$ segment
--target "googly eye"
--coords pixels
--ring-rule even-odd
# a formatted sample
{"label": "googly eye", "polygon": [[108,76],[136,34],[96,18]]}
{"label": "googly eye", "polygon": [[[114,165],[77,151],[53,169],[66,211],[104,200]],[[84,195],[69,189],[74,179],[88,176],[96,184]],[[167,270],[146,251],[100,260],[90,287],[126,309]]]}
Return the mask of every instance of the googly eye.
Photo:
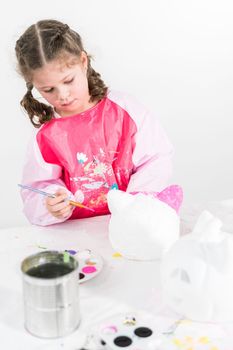
{"label": "googly eye", "polygon": [[126,347],[132,344],[132,339],[126,336],[118,336],[120,337],[116,337],[114,340],[114,344],[120,347]]}
{"label": "googly eye", "polygon": [[145,338],[151,336],[153,332],[150,328],[146,327],[139,327],[134,330],[135,335],[139,336],[137,337]]}

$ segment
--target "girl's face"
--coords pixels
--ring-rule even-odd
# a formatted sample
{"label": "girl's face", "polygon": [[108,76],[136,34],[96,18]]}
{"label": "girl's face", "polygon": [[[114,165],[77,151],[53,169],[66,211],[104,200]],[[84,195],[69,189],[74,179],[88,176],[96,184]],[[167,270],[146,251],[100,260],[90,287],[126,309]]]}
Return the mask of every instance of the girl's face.
{"label": "girl's face", "polygon": [[74,115],[82,112],[93,106],[96,102],[89,102],[90,97],[88,87],[88,83],[86,74],[87,70],[87,57],[85,53],[82,53],[80,61],[69,64],[70,61],[63,63],[59,60],[55,60],[34,71],[32,82],[34,86],[48,103],[54,107],[56,112],[62,117]]}

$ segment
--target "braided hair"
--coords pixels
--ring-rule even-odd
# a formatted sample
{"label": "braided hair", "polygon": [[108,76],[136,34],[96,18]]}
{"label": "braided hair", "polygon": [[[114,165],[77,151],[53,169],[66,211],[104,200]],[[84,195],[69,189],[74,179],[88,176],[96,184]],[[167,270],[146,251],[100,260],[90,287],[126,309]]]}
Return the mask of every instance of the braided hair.
{"label": "braided hair", "polygon": [[[26,82],[27,91],[20,103],[28,115],[33,125],[38,128],[43,124],[50,120],[54,117],[54,111],[52,107],[35,99],[32,94],[33,87],[32,80],[34,70],[41,68],[46,64],[56,59],[63,59],[67,53],[79,58],[82,52],[85,52],[80,35],[69,27],[68,25],[56,20],[41,20],[35,24],[31,25],[16,42],[15,49],[18,65],[19,73],[22,75]],[[105,97],[107,92],[107,88],[101,78],[100,74],[95,71],[91,65],[91,56],[87,55],[88,60],[87,73],[88,85],[90,98],[90,102],[99,101]]]}

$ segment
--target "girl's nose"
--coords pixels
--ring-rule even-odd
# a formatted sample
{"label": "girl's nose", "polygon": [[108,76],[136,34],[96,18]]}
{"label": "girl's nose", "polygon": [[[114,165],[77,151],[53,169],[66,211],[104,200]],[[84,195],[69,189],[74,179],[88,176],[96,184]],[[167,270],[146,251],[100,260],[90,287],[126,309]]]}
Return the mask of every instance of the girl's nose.
{"label": "girl's nose", "polygon": [[61,89],[60,90],[58,93],[58,99],[61,101],[66,101],[68,99],[69,95],[69,89],[65,87]]}

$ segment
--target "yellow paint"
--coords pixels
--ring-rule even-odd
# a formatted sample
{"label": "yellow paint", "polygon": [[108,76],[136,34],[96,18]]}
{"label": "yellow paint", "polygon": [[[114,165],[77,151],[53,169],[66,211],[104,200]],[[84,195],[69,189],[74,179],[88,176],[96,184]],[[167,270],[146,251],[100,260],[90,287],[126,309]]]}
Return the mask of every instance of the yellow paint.
{"label": "yellow paint", "polygon": [[190,324],[193,322],[191,320],[187,319],[183,319],[179,320],[175,323],[180,324]]}
{"label": "yellow paint", "polygon": [[186,342],[193,342],[193,338],[189,336],[186,336],[185,339]]}
{"label": "yellow paint", "polygon": [[120,253],[116,252],[112,255],[112,256],[116,258],[122,257],[122,255]]}
{"label": "yellow paint", "polygon": [[211,350],[219,350],[219,348],[214,346],[209,349]]}
{"label": "yellow paint", "polygon": [[204,336],[203,336],[199,338],[199,343],[203,344],[207,344],[211,342],[210,341],[208,337]]}
{"label": "yellow paint", "polygon": [[174,337],[173,342],[177,347],[181,347],[183,344],[183,342],[177,338],[175,338]]}

